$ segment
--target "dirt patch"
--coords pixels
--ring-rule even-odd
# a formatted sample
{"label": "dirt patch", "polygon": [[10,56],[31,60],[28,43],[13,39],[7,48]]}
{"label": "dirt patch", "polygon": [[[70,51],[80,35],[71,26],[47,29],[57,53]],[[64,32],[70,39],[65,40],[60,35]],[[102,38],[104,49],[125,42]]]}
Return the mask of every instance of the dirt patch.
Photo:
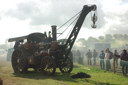
{"label": "dirt patch", "polygon": [[75,74],[70,77],[74,78],[88,78],[92,77],[88,74],[81,72],[76,74]]}

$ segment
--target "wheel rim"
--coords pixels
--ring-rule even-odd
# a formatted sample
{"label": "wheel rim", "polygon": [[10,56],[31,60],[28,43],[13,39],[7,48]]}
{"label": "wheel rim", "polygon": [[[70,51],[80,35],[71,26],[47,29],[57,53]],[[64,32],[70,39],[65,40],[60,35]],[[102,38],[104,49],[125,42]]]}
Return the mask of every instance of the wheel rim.
{"label": "wheel rim", "polygon": [[70,73],[72,71],[73,65],[72,61],[68,58],[67,59],[65,62],[61,62],[61,64],[59,68],[61,72],[66,73]]}
{"label": "wheel rim", "polygon": [[16,50],[13,55],[12,58],[12,65],[15,72],[23,72],[27,64],[26,61],[26,57],[25,59],[26,55],[25,57],[23,53],[21,50]]}
{"label": "wheel rim", "polygon": [[41,66],[42,72],[47,75],[53,75],[55,71],[56,67],[55,68],[55,63],[52,58],[48,57],[46,57],[42,59]]}

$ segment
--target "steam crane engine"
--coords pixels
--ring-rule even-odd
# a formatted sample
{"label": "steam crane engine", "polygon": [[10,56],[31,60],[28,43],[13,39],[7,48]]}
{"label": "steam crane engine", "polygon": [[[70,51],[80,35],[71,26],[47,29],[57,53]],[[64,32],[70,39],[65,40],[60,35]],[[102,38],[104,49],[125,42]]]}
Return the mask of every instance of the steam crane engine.
{"label": "steam crane engine", "polygon": [[[57,42],[56,31],[56,27],[54,24],[52,27],[52,38],[51,36],[51,31],[47,37],[46,33],[33,33],[26,36],[19,37],[15,38],[11,38],[7,41],[11,42],[15,41],[15,45],[14,47],[15,49],[12,55],[12,56],[11,60],[13,69],[15,73],[26,73],[29,67],[30,68],[34,68],[35,70],[39,69],[41,71],[45,74],[48,75],[53,75],[55,72],[57,67],[58,68],[59,68],[62,73],[69,73],[72,71],[73,67],[73,63],[68,56],[69,56],[69,54],[75,41],[80,30],[85,18],[89,12],[97,10],[96,9],[96,5],[92,5],[92,6],[85,5],[82,10],[74,27],[65,44],[63,45],[62,45]],[[96,18],[97,18],[95,14],[92,19],[93,21],[93,26],[91,27],[97,27],[95,26]],[[27,40],[26,41],[26,42],[23,41]]]}

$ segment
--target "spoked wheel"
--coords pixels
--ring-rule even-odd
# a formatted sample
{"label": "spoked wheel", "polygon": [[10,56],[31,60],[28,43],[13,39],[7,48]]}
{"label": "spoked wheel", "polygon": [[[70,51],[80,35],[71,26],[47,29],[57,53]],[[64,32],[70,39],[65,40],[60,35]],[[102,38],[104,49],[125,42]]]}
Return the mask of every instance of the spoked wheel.
{"label": "spoked wheel", "polygon": [[73,67],[73,63],[70,58],[66,58],[68,59],[64,62],[61,62],[61,64],[59,66],[60,71],[63,73],[70,73],[72,71]]}
{"label": "spoked wheel", "polygon": [[53,75],[55,73],[56,69],[56,64],[53,58],[48,56],[47,56],[43,58],[42,57],[41,64],[41,71],[46,75]]}
{"label": "spoked wheel", "polygon": [[27,55],[25,51],[23,50],[25,49],[19,48],[15,50],[12,55],[12,59],[11,63],[12,61],[12,66],[15,73],[26,73],[27,71],[27,64],[28,66],[27,59]]}

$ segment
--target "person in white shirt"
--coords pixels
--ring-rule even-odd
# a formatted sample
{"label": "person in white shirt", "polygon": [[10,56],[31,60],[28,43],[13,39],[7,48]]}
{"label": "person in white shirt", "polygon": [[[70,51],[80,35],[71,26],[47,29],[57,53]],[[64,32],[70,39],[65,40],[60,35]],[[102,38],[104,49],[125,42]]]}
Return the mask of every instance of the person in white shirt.
{"label": "person in white shirt", "polygon": [[110,67],[110,57],[109,59],[110,55],[109,50],[107,48],[105,54],[106,66],[106,71],[109,71]]}

